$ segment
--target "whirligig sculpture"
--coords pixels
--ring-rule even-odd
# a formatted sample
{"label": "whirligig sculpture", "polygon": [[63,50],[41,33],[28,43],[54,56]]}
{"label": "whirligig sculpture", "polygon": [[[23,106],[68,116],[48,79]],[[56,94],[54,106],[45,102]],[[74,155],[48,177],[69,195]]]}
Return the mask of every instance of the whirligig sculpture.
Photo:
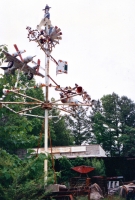
{"label": "whirligig sculpture", "polygon": [[[53,49],[59,42],[62,38],[62,33],[60,28],[51,24],[50,15],[49,10],[50,8],[47,4],[44,9],[45,13],[44,17],[36,28],[37,29],[33,29],[29,26],[26,27],[28,34],[29,42],[33,41],[37,43],[39,48],[45,53],[45,68],[43,69],[45,73],[41,75],[45,79],[44,83],[38,84],[33,88],[41,87],[45,89],[45,94],[44,101],[39,100],[23,93],[24,89],[20,88],[15,87],[9,89],[3,88],[3,96],[0,102],[1,106],[4,106],[11,111],[22,116],[31,116],[39,118],[43,118],[45,121],[45,130],[44,145],[45,153],[49,152],[48,151],[48,118],[49,118],[48,114],[49,110],[55,108],[61,110],[70,114],[73,114],[73,110],[77,110],[78,106],[84,106],[87,108],[92,106],[96,104],[96,100],[91,100],[91,98],[83,88],[81,85],[76,84],[72,87],[68,86],[62,87],[50,76],[49,71],[49,64],[51,59],[56,65],[56,74],[63,73],[68,74],[68,65],[67,61],[61,61],[63,60],[56,61],[51,54]],[[26,98],[30,100],[29,102],[24,101],[20,102],[5,102],[4,97],[10,93],[13,93],[14,95],[19,96]],[[59,92],[60,98],[57,100],[49,101],[49,87],[53,87],[56,92]],[[39,108],[46,110],[44,116],[41,116],[28,114],[29,111],[34,109]],[[16,111],[10,108],[10,104],[15,104],[30,105],[31,107],[22,109],[18,111]],[[40,62],[38,61],[35,68],[35,73],[32,75],[38,75],[40,68]],[[22,72],[27,64],[24,64],[18,69]],[[47,161],[45,161],[44,167],[44,171],[47,172]],[[20,62],[24,62],[23,61],[20,56],[21,52],[18,51],[18,54],[21,60]],[[81,97],[81,101],[76,99],[77,96]],[[7,61],[12,62],[12,58]],[[14,56],[14,64],[16,58]],[[31,89],[28,86],[27,89]]]}

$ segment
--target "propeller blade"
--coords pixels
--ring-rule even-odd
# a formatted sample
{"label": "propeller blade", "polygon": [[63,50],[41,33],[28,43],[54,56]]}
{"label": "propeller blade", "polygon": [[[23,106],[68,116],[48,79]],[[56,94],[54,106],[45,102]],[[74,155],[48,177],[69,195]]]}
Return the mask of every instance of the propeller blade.
{"label": "propeller blade", "polygon": [[16,50],[16,51],[20,51],[19,50],[16,44],[14,44],[14,46]]}
{"label": "propeller blade", "polygon": [[37,62],[37,70],[35,71],[39,72],[40,63],[40,59],[38,59]]}
{"label": "propeller blade", "polygon": [[[32,59],[32,63],[36,64],[38,68],[39,68],[39,67],[45,71],[45,69],[44,68],[40,66],[40,58],[39,60],[38,58],[37,63],[33,60]],[[39,70],[40,69],[36,70],[39,71]]]}
{"label": "propeller blade", "polygon": [[37,65],[40,66],[40,59],[37,60]]}
{"label": "propeller blade", "polygon": [[[19,51],[19,50],[16,44],[14,44],[14,48],[15,48],[18,53]],[[20,58],[23,63],[23,59],[21,55],[22,54],[18,54],[18,55]]]}

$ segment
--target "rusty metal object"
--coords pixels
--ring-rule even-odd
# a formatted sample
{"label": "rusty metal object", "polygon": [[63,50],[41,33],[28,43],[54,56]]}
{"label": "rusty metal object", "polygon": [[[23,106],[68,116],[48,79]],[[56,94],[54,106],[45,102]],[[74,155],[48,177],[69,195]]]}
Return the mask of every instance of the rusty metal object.
{"label": "rusty metal object", "polygon": [[73,196],[70,194],[68,195],[61,195],[51,196],[52,199],[57,200],[74,200]]}
{"label": "rusty metal object", "polygon": [[[64,187],[54,187],[54,190],[49,189],[53,192],[47,196],[47,200],[51,200],[51,198],[57,200],[57,199],[68,200],[72,200],[76,199],[77,196],[84,196],[89,200],[90,200],[91,186],[91,179],[86,177],[74,177],[70,179],[69,185],[68,189],[66,186]],[[55,185],[57,186],[57,184]]]}
{"label": "rusty metal object", "polygon": [[73,169],[73,170],[78,172],[82,174],[86,174],[94,170],[95,168],[88,166],[83,165],[81,166],[72,167],[71,169]]}
{"label": "rusty metal object", "polygon": [[48,103],[43,103],[41,106],[42,109],[46,109],[51,110],[52,108],[52,104]]}
{"label": "rusty metal object", "polygon": [[53,193],[44,199],[50,200],[52,199],[59,200],[59,199],[66,200],[75,200],[77,196],[86,196],[88,200],[90,200],[90,189],[83,189],[79,188],[81,189],[68,189],[65,191],[61,191]]}

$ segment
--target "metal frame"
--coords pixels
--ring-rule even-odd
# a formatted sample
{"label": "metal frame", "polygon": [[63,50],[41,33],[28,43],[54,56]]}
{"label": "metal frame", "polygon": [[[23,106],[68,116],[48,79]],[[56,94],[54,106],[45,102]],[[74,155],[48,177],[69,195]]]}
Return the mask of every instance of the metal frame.
{"label": "metal frame", "polygon": [[[61,38],[60,35],[62,35],[61,30],[57,27],[53,27],[53,31],[54,31],[51,35],[49,32],[50,28],[48,24],[46,24],[43,32],[44,42],[41,43],[41,33],[37,29],[32,31],[31,27],[27,27],[29,41],[33,41],[36,42],[45,55],[45,83],[40,85],[39,87],[45,87],[44,94],[45,92],[44,101],[42,101],[22,93],[20,92],[30,88],[23,89],[17,88],[18,79],[19,75],[18,71],[17,80],[14,89],[4,89],[4,95],[8,95],[8,93],[12,93],[17,96],[21,96],[28,99],[33,100],[32,102],[28,102],[24,101],[20,102],[8,102],[4,101],[4,97],[0,102],[0,107],[4,106],[6,108],[12,112],[23,116],[30,116],[39,118],[43,118],[45,123],[44,136],[44,151],[46,155],[48,152],[48,117],[49,119],[48,113],[50,109],[55,108],[68,113],[68,114],[72,114],[73,112],[72,107],[75,111],[79,106],[84,106],[88,107],[94,105],[95,102],[90,97],[84,89],[76,84],[73,88],[69,87],[62,87],[54,81],[54,80],[49,74],[49,64],[51,59],[58,66],[58,62],[53,58],[51,54],[53,47],[55,47],[57,43],[58,45]],[[61,92],[61,96],[60,99],[50,102],[49,99],[49,87],[54,87],[55,91]],[[25,113],[36,108],[40,108],[45,110],[44,115],[45,116],[41,116],[29,114]],[[31,105],[34,107],[23,109],[17,112],[8,106],[13,105],[11,104],[22,105]],[[45,178],[45,182],[46,182],[48,169],[47,162],[47,160],[45,160],[44,165]],[[73,101],[73,97],[75,97],[76,96],[81,96],[82,98],[82,102],[78,101],[77,103]],[[53,83],[54,84],[49,84],[50,79]],[[37,88],[37,85],[32,88]],[[62,102],[64,101],[65,103]]]}

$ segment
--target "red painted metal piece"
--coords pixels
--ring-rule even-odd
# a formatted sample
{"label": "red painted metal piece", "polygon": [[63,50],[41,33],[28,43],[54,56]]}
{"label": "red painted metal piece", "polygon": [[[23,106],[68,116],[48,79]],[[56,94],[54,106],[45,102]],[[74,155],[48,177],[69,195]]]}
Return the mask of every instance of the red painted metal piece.
{"label": "red painted metal piece", "polygon": [[90,166],[87,166],[84,165],[80,166],[73,167],[70,169],[74,169],[73,170],[82,174],[86,174],[94,170],[96,168],[94,168]]}
{"label": "red painted metal piece", "polygon": [[[17,52],[19,52],[19,50],[16,44],[14,44],[14,46]],[[23,59],[20,53],[18,55],[20,58],[23,63]]]}

